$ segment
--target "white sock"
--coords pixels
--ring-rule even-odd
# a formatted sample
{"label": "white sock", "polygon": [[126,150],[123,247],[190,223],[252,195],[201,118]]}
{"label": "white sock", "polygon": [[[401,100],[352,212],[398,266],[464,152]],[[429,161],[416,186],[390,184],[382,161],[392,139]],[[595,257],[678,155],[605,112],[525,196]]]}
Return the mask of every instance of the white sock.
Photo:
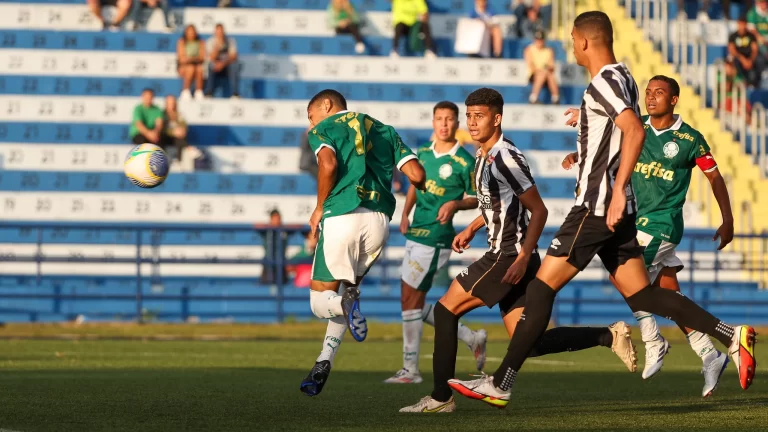
{"label": "white sock", "polygon": [[[458,328],[458,339],[471,346],[474,341],[474,332],[459,321]],[[431,304],[426,304],[422,312],[422,320],[429,325],[434,326],[434,306]]]}
{"label": "white sock", "polygon": [[713,353],[716,353],[716,350],[710,338],[705,334],[697,331],[693,331],[687,335],[688,342],[693,350],[700,358],[705,359],[706,356]]}
{"label": "white sock", "polygon": [[643,342],[647,343],[661,340],[661,336],[655,319],[652,314],[643,311],[639,311],[633,313],[633,314],[637,321],[641,332]]}
{"label": "white sock", "polygon": [[318,362],[326,360],[330,361],[332,366],[337,352],[347,328],[345,320],[341,315],[328,320],[328,324],[322,350],[316,361]]}
{"label": "white sock", "polygon": [[413,373],[418,371],[418,360],[423,327],[422,314],[422,310],[414,309],[412,310],[402,311],[403,329],[403,367]]}
{"label": "white sock", "polygon": [[318,291],[310,290],[310,306],[313,313],[319,318],[323,318],[328,319],[336,317],[343,317],[343,311],[341,305],[342,297],[335,292],[329,290],[320,292]]}

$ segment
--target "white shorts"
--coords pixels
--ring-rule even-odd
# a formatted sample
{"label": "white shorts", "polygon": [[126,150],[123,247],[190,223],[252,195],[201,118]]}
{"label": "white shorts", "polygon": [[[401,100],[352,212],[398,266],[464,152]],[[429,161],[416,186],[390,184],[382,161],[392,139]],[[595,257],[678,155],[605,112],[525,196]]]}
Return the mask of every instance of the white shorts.
{"label": "white shorts", "polygon": [[311,279],[326,282],[340,281],[347,284],[356,285],[367,272],[379,256],[389,236],[389,219],[385,214],[359,207],[352,212],[342,215],[325,218],[321,224],[321,231],[314,258]]}
{"label": "white shorts", "polygon": [[438,248],[421,244],[410,240],[406,240],[405,248],[406,249],[401,270],[402,280],[408,285],[420,291],[428,292],[432,285],[433,279],[437,271],[446,266],[452,251],[450,248]]}
{"label": "white shorts", "polygon": [[671,243],[647,233],[638,230],[636,237],[640,245],[645,248],[644,255],[645,264],[648,271],[650,281],[653,283],[663,269],[667,267],[674,268],[679,272],[684,268],[684,264],[675,253],[675,249],[678,244]]}

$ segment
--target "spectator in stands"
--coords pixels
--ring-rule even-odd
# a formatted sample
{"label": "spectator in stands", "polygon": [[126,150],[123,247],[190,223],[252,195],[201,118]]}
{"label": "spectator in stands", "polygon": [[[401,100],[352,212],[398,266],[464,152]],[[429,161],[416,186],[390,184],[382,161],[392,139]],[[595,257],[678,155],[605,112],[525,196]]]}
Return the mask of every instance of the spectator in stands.
{"label": "spectator in stands", "polygon": [[747,20],[748,28],[756,38],[762,55],[764,56],[768,55],[768,0],[757,0],[754,7],[747,13]]}
{"label": "spectator in stands", "polygon": [[305,238],[303,248],[291,257],[288,261],[287,272],[293,275],[294,279],[294,286],[298,288],[309,288],[311,280],[311,272],[316,246],[318,241],[317,237],[313,236],[307,231],[304,235]]}
{"label": "spectator in stands", "polygon": [[133,143],[138,145],[145,143],[160,144],[163,125],[163,110],[153,104],[154,94],[153,89],[147,88],[142,91],[141,96],[142,102],[134,108],[132,121],[129,130],[129,135]]}
{"label": "spectator in stands", "polygon": [[502,54],[503,38],[500,26],[494,9],[488,4],[488,0],[475,0],[474,9],[470,12],[469,17],[483,21],[486,25],[487,30],[490,35],[493,52],[493,57],[500,58]]}
{"label": "spectator in stands", "polygon": [[[105,29],[112,27],[119,27],[130,11],[132,2],[130,0],[87,0],[87,3],[91,11],[102,24],[102,28]],[[102,15],[102,6],[114,6],[117,10],[114,18],[111,22],[107,22]]]}
{"label": "spectator in stands", "polygon": [[160,8],[162,12],[166,28],[168,31],[172,31],[174,28],[170,21],[170,17],[169,4],[168,0],[134,0],[131,14],[132,30],[135,30],[139,28],[140,14],[141,10],[146,8],[151,9]]}
{"label": "spectator in stands", "polygon": [[233,98],[239,98],[239,78],[240,66],[238,60],[238,54],[236,42],[234,38],[228,37],[225,33],[223,25],[219,23],[215,27],[214,33],[207,41],[207,52],[209,53],[208,74],[205,91],[205,95],[210,97],[214,94],[216,80],[224,78],[227,79],[229,89]]}
{"label": "spectator in stands", "polygon": [[[725,79],[725,87],[726,93],[724,103],[724,108],[726,112],[731,113],[733,110],[733,106],[736,104],[737,114],[740,114],[740,106],[738,101],[734,101],[732,94],[734,85],[744,82],[744,78],[738,74],[733,59],[726,59],[724,63],[725,75],[723,78],[719,73],[717,77],[718,87],[722,79]],[[751,104],[747,99],[746,104],[746,120],[747,124],[751,124]]]}
{"label": "spectator in stands", "polygon": [[[270,218],[267,230],[262,233],[262,237],[264,242],[265,254],[264,259],[273,262],[264,264],[261,279],[261,283],[268,284],[274,284],[278,282],[276,269],[277,265],[278,257],[285,259],[285,249],[287,245],[287,233],[277,230],[283,227],[281,215],[277,209],[270,211]],[[285,270],[285,266],[283,266],[283,281],[287,281],[287,274]]]}
{"label": "spectator in stands", "polygon": [[163,114],[163,125],[164,127],[160,141],[160,145],[167,153],[170,148],[175,148],[175,157],[180,163],[182,159],[182,153],[188,144],[186,139],[187,133],[187,123],[178,110],[176,97],[172,95],[168,95],[165,99],[165,108]]}
{"label": "spectator in stands", "polygon": [[759,87],[762,70],[762,59],[758,57],[759,49],[755,35],[750,32],[747,27],[747,22],[745,17],[741,17],[737,22],[737,31],[730,35],[728,46],[729,56],[734,60],[734,64],[738,72],[745,78],[748,85],[756,87]]}
{"label": "spectator in stands", "polygon": [[360,31],[360,22],[359,17],[354,7],[349,0],[331,0],[328,7],[328,23],[330,28],[334,29],[337,35],[342,34],[351,34],[356,42],[355,47],[355,53],[362,54],[365,50],[365,45],[362,39]]}
{"label": "spectator in stands", "polygon": [[559,89],[555,74],[554,50],[546,45],[544,31],[539,31],[534,34],[535,40],[524,51],[524,58],[528,69],[529,77],[529,81],[532,85],[532,90],[529,98],[529,102],[534,104],[539,102],[539,94],[545,83],[551,92],[552,103],[559,104]]}
{"label": "spectator in stands", "polygon": [[[678,19],[688,19],[689,17],[686,10],[686,3],[694,3],[697,10],[697,14],[696,16],[698,21],[704,24],[709,23],[710,18],[708,12],[710,5],[710,0],[678,0]],[[726,16],[729,11],[725,11]]]}
{"label": "spectator in stands", "polygon": [[429,59],[437,58],[436,56],[429,23],[429,16],[427,4],[425,0],[392,0],[392,12],[394,32],[392,51],[389,55],[394,58],[398,58],[399,41],[401,37],[405,37],[410,51],[421,51],[422,45],[424,49],[424,56]]}
{"label": "spectator in stands", "polygon": [[521,23],[518,23],[518,28],[520,35],[520,37],[528,39],[534,39],[537,32],[544,32],[545,28],[544,23],[540,16],[538,8],[534,7],[527,7],[525,18]]}
{"label": "spectator in stands", "polygon": [[190,88],[194,79],[195,83],[195,99],[199,100],[203,99],[203,64],[205,61],[205,48],[194,25],[191,24],[186,26],[184,33],[177,43],[177,54],[178,72],[183,81],[183,88],[181,94],[181,100],[188,100],[192,98]]}
{"label": "spectator in stands", "polygon": [[316,156],[308,142],[308,130],[302,134],[300,145],[300,154],[299,167],[301,171],[310,174],[316,181],[318,174],[318,165]]}

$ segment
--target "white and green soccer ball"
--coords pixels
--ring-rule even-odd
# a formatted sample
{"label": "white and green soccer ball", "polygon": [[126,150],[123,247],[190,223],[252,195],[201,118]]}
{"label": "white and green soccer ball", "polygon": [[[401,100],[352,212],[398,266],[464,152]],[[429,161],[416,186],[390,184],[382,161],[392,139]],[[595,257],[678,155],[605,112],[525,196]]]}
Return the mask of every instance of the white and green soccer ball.
{"label": "white and green soccer ball", "polygon": [[143,188],[153,188],[162,184],[168,176],[169,170],[169,161],[167,156],[163,149],[158,146],[153,144],[147,143],[135,146],[128,154],[124,163],[124,172],[127,178],[134,184]]}

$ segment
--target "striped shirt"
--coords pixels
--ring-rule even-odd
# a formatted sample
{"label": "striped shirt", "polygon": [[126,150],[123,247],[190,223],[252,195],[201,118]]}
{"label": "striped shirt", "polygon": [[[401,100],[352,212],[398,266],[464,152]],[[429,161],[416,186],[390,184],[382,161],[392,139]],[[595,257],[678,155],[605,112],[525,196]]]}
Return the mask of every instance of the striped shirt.
{"label": "striped shirt", "polygon": [[[592,80],[584,94],[580,110],[578,138],[579,169],[575,195],[575,205],[588,207],[595,216],[605,216],[611,200],[615,179],[621,156],[622,132],[613,121],[626,109],[631,109],[640,117],[639,94],[636,83],[626,66],[622,63],[605,65]],[[626,186],[627,205],[626,214],[636,213],[636,204],[631,183]]]}
{"label": "striped shirt", "polygon": [[520,252],[526,233],[529,222],[528,210],[523,206],[518,197],[535,185],[526,159],[514,143],[502,136],[483,158],[481,149],[476,153],[475,180],[479,208],[486,224],[488,242],[491,253],[501,252],[511,256]]}

